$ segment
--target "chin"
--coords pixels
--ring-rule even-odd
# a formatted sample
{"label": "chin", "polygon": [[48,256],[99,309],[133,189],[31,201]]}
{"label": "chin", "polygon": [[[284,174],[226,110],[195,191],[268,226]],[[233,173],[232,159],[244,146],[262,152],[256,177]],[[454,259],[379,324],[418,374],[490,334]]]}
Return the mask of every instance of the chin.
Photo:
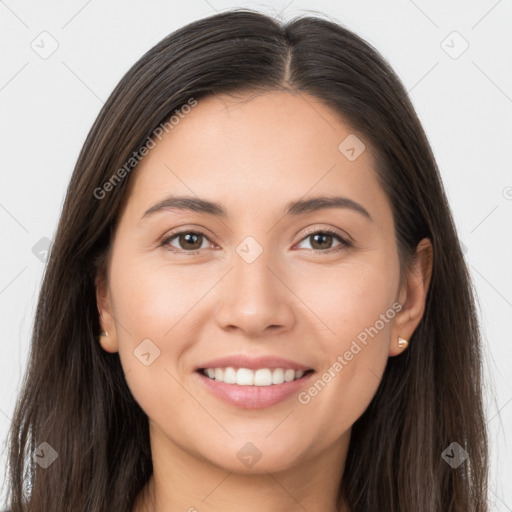
{"label": "chin", "polygon": [[235,439],[229,446],[212,450],[205,456],[210,462],[225,470],[241,474],[263,474],[284,471],[298,463],[298,460],[303,458],[297,448],[292,446],[281,443],[277,447],[274,442],[270,442],[263,437],[260,442],[257,438],[252,441],[241,442]]}

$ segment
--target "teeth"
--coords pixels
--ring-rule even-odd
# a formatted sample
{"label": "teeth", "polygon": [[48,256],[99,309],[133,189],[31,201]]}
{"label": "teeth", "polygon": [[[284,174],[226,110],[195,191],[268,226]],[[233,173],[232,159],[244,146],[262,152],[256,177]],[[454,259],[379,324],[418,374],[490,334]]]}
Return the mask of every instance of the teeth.
{"label": "teeth", "polygon": [[287,369],[284,374],[284,378],[285,382],[289,382],[295,379],[295,371],[292,369]]}
{"label": "teeth", "polygon": [[236,384],[241,385],[254,385],[254,373],[252,370],[243,368],[239,368],[236,372]]}
{"label": "teeth", "polygon": [[273,372],[269,369],[258,369],[254,374],[254,385],[259,386],[268,386],[272,385],[272,374]]}
{"label": "teeth", "polygon": [[230,384],[235,384],[243,386],[267,386],[279,384],[292,381],[300,378],[305,374],[304,370],[285,369],[277,368],[273,370],[266,368],[254,370],[243,368],[225,367],[227,368],[210,368],[203,370],[204,374],[211,379]]}
{"label": "teeth", "polygon": [[234,368],[230,367],[229,367],[224,370],[224,373],[223,382],[231,384],[235,384],[237,380],[236,372]]}
{"label": "teeth", "polygon": [[284,370],[280,368],[276,368],[272,373],[272,384],[280,384],[284,382]]}

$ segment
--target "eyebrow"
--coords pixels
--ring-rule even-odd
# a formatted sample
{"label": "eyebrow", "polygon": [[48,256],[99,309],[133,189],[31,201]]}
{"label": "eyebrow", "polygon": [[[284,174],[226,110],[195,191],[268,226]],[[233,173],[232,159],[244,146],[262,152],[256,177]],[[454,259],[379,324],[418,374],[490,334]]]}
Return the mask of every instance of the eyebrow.
{"label": "eyebrow", "polygon": [[[360,213],[369,220],[373,222],[372,218],[368,211],[360,204],[349,198],[338,196],[320,196],[309,199],[292,201],[285,206],[285,215],[299,215],[324,209],[335,208],[348,209]],[[169,196],[148,209],[141,218],[141,220],[158,212],[168,210],[187,210],[212,215],[217,217],[226,218],[228,217],[227,211],[218,203],[196,197],[188,196]]]}

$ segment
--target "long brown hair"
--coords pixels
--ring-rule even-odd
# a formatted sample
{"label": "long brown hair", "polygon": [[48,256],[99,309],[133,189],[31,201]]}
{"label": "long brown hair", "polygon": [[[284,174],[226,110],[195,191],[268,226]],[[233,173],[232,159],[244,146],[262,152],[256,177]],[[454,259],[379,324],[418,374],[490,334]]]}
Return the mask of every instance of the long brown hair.
{"label": "long brown hair", "polygon": [[[128,169],[111,187],[103,186],[141,149],[157,128],[191,99],[221,93],[282,90],[304,92],[319,98],[367,138],[376,152],[378,178],[392,206],[402,269],[406,268],[419,241],[425,236],[431,239],[434,253],[432,276],[424,315],[404,354],[390,359],[377,392],[364,414],[354,423],[339,498],[347,502],[352,512],[396,511],[449,512],[483,512],[487,510],[488,446],[482,399],[481,341],[471,283],[432,150],[404,87],[383,57],[369,44],[337,22],[306,15],[284,23],[250,9],[238,9],[200,19],[169,35],[139,59],[120,81],[104,105],[85,142],[71,178],[41,288],[23,387],[17,402],[9,436],[9,507],[12,512],[107,512],[127,512],[152,473],[148,419],[129,391],[118,354],[105,353],[97,341],[99,325],[94,276],[104,270],[104,256],[109,248],[132,169]],[[462,464],[455,468],[443,460],[442,452],[455,441],[469,454]],[[59,456],[47,469],[37,463],[34,451],[52,447]]]}

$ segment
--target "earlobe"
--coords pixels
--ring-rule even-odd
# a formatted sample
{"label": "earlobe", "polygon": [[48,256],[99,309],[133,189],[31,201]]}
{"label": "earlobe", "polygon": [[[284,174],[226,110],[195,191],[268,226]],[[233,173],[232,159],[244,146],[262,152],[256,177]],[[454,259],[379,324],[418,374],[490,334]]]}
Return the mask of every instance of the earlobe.
{"label": "earlobe", "polygon": [[110,301],[109,293],[105,278],[102,275],[98,274],[95,279],[96,297],[97,306],[99,317],[99,322],[101,331],[98,335],[99,342],[103,349],[110,353],[114,353],[118,351],[118,347],[115,322]]}
{"label": "earlobe", "polygon": [[117,347],[111,342],[109,338],[110,338],[108,331],[102,331],[99,336],[99,342],[103,349],[109,353],[113,353],[117,352]]}
{"label": "earlobe", "polygon": [[433,249],[430,239],[424,238],[419,243],[416,250],[415,258],[410,270],[408,272],[400,293],[402,309],[396,317],[392,337],[389,356],[394,356],[399,354],[407,347],[397,341],[400,339],[410,340],[414,332],[422,319],[426,305],[426,301],[431,279],[433,264]]}

